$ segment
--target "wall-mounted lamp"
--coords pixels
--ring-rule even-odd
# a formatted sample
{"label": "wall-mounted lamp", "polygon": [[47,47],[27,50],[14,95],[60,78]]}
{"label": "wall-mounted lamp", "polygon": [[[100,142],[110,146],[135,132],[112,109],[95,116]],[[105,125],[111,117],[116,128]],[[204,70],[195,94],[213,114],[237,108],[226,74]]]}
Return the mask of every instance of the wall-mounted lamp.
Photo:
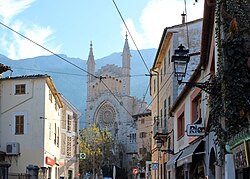
{"label": "wall-mounted lamp", "polygon": [[189,54],[189,50],[187,49],[181,44],[181,45],[177,47],[179,48],[175,50],[175,54],[172,57],[172,58],[171,62],[174,62],[174,69],[175,75],[177,78],[178,83],[180,83],[185,76],[186,74],[187,66],[189,62],[190,57]]}
{"label": "wall-mounted lamp", "polygon": [[182,81],[186,74],[187,68],[190,58],[189,50],[187,49],[181,44],[175,51],[175,53],[172,57],[171,63],[172,62],[174,62],[174,72],[178,82],[178,84],[185,84],[190,87],[196,87],[200,88],[200,89],[205,91],[210,94],[211,93],[209,89],[210,86],[211,88],[212,83],[208,81],[201,83],[203,82],[197,82],[199,83],[193,82],[184,82]]}

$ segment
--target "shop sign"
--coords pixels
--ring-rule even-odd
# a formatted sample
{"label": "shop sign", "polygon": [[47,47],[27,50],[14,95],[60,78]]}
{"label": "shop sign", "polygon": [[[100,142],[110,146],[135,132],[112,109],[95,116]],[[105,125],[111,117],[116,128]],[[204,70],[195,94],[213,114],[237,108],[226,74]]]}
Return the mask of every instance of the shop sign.
{"label": "shop sign", "polygon": [[246,141],[244,141],[244,142],[238,145],[232,149],[233,156],[234,160],[235,166],[236,169],[240,169],[249,167],[249,160],[247,150],[248,152]]}
{"label": "shop sign", "polygon": [[204,136],[205,134],[205,126],[204,128],[203,124],[188,124],[187,127],[187,136]]}
{"label": "shop sign", "polygon": [[47,157],[46,158],[46,164],[53,166],[55,164],[55,160],[51,159],[53,158]]}

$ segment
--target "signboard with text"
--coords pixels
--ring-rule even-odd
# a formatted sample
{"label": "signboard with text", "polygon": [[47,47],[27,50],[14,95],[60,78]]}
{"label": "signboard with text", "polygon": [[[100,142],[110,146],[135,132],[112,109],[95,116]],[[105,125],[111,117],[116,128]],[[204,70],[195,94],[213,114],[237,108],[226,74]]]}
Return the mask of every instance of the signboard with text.
{"label": "signboard with text", "polygon": [[158,170],[158,163],[153,163],[151,164],[152,170]]}
{"label": "signboard with text", "polygon": [[187,133],[187,136],[204,136],[205,134],[205,126],[204,128],[203,124],[188,124],[186,129]]}

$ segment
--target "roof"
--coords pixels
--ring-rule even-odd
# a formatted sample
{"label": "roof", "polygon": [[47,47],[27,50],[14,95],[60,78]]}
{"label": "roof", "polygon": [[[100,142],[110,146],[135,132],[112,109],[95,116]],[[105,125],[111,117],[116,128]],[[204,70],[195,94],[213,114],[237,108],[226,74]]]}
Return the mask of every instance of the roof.
{"label": "roof", "polygon": [[0,78],[0,81],[12,80],[16,80],[33,79],[45,78],[46,79],[46,83],[47,83],[50,89],[54,95],[56,100],[58,101],[60,109],[62,106],[63,108],[63,104],[58,92],[57,91],[57,90],[54,83],[53,82],[51,76],[50,76],[46,74],[37,74],[33,75],[29,75],[17,76],[13,77],[9,76],[4,78]]}
{"label": "roof", "polygon": [[153,69],[156,65],[157,60],[159,57],[160,53],[162,50],[162,48],[161,47],[165,44],[163,43],[167,40],[165,39],[169,40],[169,37],[171,37],[173,33],[174,32],[169,30],[173,30],[187,25],[195,23],[202,20],[202,18],[199,18],[201,19],[197,19],[192,21],[187,22],[187,23],[175,25],[170,27],[166,27],[163,32],[159,46],[156,54],[153,66]]}
{"label": "roof", "polygon": [[14,80],[19,79],[27,79],[42,78],[50,78],[50,76],[46,74],[36,74],[34,75],[30,75],[16,76],[12,77],[10,76],[2,78],[0,78],[0,80],[11,80],[16,79]]}
{"label": "roof", "polygon": [[151,116],[151,110],[147,110],[146,112],[137,114],[132,116],[134,118],[143,117],[147,116]]}

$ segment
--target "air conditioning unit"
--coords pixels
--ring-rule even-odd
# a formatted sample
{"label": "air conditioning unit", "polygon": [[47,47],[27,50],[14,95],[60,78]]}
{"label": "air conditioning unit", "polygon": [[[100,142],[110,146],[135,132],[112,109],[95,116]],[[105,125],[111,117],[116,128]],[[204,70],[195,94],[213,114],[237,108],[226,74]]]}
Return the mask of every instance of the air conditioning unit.
{"label": "air conditioning unit", "polygon": [[6,154],[9,155],[18,155],[20,152],[20,144],[16,142],[10,142],[6,144]]}

